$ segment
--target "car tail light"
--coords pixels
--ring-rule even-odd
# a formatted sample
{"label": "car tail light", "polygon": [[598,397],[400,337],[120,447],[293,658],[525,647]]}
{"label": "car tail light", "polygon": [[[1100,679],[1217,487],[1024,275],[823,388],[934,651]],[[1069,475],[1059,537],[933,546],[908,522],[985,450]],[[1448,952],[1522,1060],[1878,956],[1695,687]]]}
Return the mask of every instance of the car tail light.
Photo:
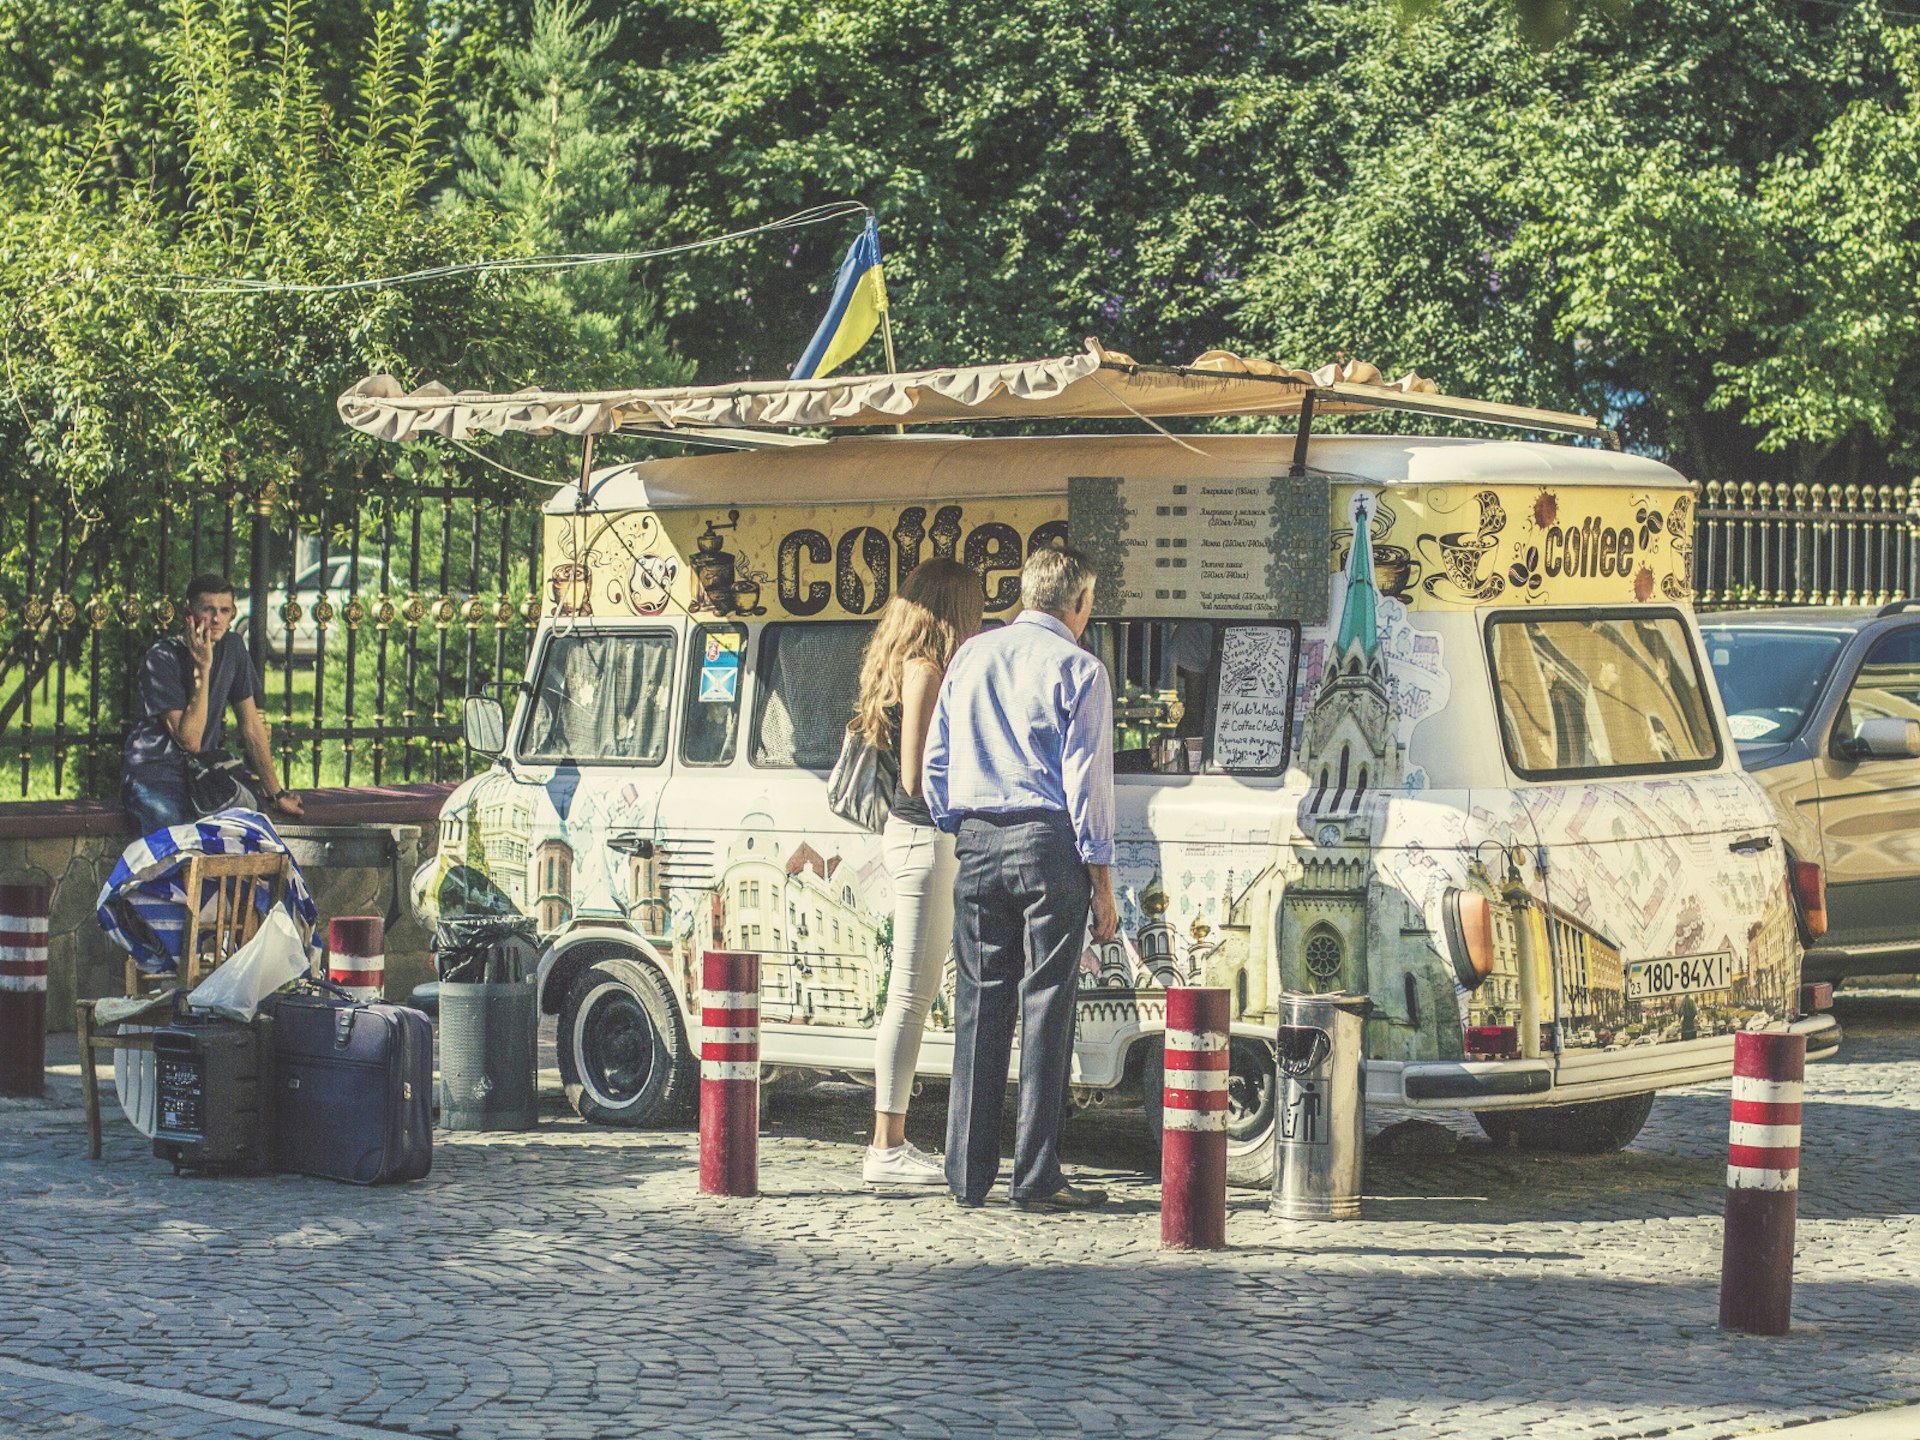
{"label": "car tail light", "polygon": [[1832,982],[1812,982],[1801,985],[1799,1013],[1805,1017],[1833,1010],[1834,988]]}
{"label": "car tail light", "polygon": [[1467,1026],[1463,1032],[1464,1048],[1468,1054],[1502,1058],[1518,1056],[1520,1047],[1517,1026]]}
{"label": "car tail light", "polygon": [[1450,959],[1457,982],[1466,990],[1476,989],[1486,981],[1494,967],[1494,946],[1491,909],[1488,898],[1475,892],[1449,889],[1444,896],[1443,911]]}
{"label": "car tail light", "polygon": [[1827,932],[1827,913],[1823,868],[1816,862],[1790,859],[1788,863],[1790,888],[1808,937],[1817,939]]}

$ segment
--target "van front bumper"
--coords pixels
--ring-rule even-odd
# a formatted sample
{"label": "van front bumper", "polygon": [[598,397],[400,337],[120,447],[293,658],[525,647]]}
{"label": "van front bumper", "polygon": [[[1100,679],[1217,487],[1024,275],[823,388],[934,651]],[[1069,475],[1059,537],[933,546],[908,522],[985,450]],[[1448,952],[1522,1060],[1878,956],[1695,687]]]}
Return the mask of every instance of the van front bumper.
{"label": "van front bumper", "polygon": [[[1732,1073],[1735,1036],[1725,1035],[1696,1040],[1600,1051],[1574,1051],[1558,1058],[1493,1061],[1370,1061],[1365,1064],[1368,1103],[1418,1109],[1502,1109],[1578,1103],[1729,1078]],[[1797,1020],[1788,1027],[1789,1033],[1806,1035],[1808,1060],[1826,1059],[1837,1050],[1843,1034],[1833,1016],[1822,1014]]]}

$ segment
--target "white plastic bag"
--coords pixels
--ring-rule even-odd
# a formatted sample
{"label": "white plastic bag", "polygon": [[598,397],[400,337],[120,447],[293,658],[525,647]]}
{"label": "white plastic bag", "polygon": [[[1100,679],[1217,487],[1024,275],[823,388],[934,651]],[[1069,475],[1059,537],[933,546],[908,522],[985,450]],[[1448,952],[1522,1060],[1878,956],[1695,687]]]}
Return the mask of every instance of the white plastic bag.
{"label": "white plastic bag", "polygon": [[308,956],[297,929],[284,904],[275,906],[252,938],[206,978],[186,999],[190,1007],[226,1018],[250,1023],[261,1001],[308,970]]}

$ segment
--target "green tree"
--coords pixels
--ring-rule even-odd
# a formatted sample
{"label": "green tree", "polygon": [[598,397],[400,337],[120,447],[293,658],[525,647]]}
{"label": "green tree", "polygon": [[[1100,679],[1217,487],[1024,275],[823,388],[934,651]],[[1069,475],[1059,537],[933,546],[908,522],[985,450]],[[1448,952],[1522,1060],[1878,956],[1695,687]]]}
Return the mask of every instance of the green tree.
{"label": "green tree", "polygon": [[[637,128],[618,119],[614,75],[604,58],[614,36],[614,25],[589,22],[585,0],[535,0],[527,41],[499,52],[497,61],[506,92],[503,101],[462,104],[464,166],[457,177],[457,191],[492,208],[505,252],[524,256],[615,253],[647,248],[657,239],[666,207],[663,190],[637,183],[634,172],[643,143]],[[523,298],[566,336],[554,371],[540,378],[557,389],[673,383],[690,372],[670,351],[652,301],[634,264],[622,261],[554,271],[524,283]]]}

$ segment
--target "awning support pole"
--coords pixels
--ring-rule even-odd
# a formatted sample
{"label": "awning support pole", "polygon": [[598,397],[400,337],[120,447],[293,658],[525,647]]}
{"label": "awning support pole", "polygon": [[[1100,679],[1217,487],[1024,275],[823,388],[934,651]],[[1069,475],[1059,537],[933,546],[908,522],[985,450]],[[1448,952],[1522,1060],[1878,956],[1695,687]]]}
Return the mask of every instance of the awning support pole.
{"label": "awning support pole", "polygon": [[[898,374],[891,331],[890,314],[890,304],[883,302],[880,311],[884,351],[889,374]],[[903,424],[896,423],[894,427],[896,434],[902,435],[906,433]]]}
{"label": "awning support pole", "polygon": [[584,438],[581,465],[579,475],[576,509],[581,510],[588,508],[590,489],[590,483],[596,436],[590,431]]}
{"label": "awning support pole", "polygon": [[1314,410],[1316,391],[1308,387],[1302,394],[1292,462],[1290,469],[1290,478],[1302,478],[1306,474],[1308,447]]}

